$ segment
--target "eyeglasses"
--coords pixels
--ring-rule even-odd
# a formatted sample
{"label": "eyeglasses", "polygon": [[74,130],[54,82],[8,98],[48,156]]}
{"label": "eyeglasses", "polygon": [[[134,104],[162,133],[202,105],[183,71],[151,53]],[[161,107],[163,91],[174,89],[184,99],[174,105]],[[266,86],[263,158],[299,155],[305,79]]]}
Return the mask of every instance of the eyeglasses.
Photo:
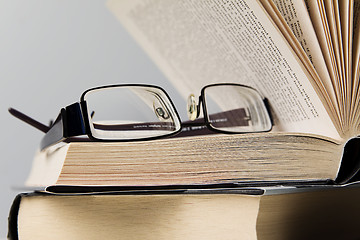
{"label": "eyeglasses", "polygon": [[[97,87],[86,90],[81,96],[80,101],[63,108],[56,119],[49,127],[13,109],[9,109],[10,113],[46,133],[41,141],[40,148],[44,149],[54,144],[75,136],[87,135],[91,140],[104,141],[130,141],[155,139],[177,134],[185,127],[192,126],[191,122],[182,123],[173,103],[166,92],[160,87],[150,85],[131,84],[127,85],[114,85]],[[197,125],[202,125],[215,132],[224,133],[247,133],[271,131],[272,124],[268,108],[267,101],[253,88],[237,84],[225,83],[208,85],[203,88],[197,102],[195,97],[192,93],[188,98],[187,111],[190,121],[194,121],[201,115],[200,111],[201,105],[203,118],[197,120]]]}

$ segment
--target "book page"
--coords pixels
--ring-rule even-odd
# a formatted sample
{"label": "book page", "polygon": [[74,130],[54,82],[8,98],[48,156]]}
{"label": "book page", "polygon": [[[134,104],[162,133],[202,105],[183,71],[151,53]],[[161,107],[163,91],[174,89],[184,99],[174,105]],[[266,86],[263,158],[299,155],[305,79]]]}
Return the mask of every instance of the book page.
{"label": "book page", "polygon": [[[339,5],[337,0],[330,0],[324,2],[325,4],[325,11],[327,19],[327,20],[329,24],[330,35],[332,39],[332,43],[334,47],[335,57],[337,64],[337,65],[339,72],[339,81],[343,95],[343,99],[345,95],[344,93],[345,87],[344,89],[345,75],[344,63],[343,52],[344,54],[343,47],[343,41],[341,33],[341,27],[340,18]],[[345,103],[344,99],[343,102]]]}
{"label": "book page", "polygon": [[[337,0],[330,0],[328,1],[324,1],[324,12],[326,16],[329,28],[329,33],[331,38],[333,49],[332,49],[335,55],[335,60],[338,71],[338,75],[337,75],[340,88],[341,98],[340,106],[345,107],[345,101],[344,97],[345,95],[344,82],[345,78],[344,73],[344,61],[342,53],[343,53],[342,45],[341,30],[340,22],[339,9],[337,2]],[[345,109],[343,109],[343,116],[345,113]]]}
{"label": "book page", "polygon": [[[341,89],[339,81],[339,71],[338,66],[336,61],[334,48],[330,34],[330,29],[328,21],[326,15],[325,6],[324,2],[317,1],[305,0],[312,23],[320,45],[322,50],[322,51],[327,67],[329,73],[335,90],[337,101],[339,106],[344,106],[342,99],[341,93]],[[344,112],[343,108],[340,108],[340,119],[343,119]]]}
{"label": "book page", "polygon": [[[334,53],[333,60],[337,70],[336,81],[337,82],[339,91],[338,92],[339,100],[339,104],[341,107],[341,111],[342,119],[345,119],[346,110],[345,109],[345,93],[344,82],[345,78],[344,73],[344,67],[343,63],[344,63],[342,55],[343,52],[342,47],[341,30],[339,24],[339,12],[337,4],[337,0],[331,0],[322,2],[323,6],[322,11],[323,16],[325,16],[328,24],[328,31],[330,42],[331,40],[332,52]],[[345,124],[345,122],[342,123]]]}
{"label": "book page", "polygon": [[[331,85],[331,80],[328,75],[324,74],[320,77],[309,57],[305,52],[297,37],[295,35],[273,1],[265,0],[259,0],[269,16],[273,23],[278,29],[289,45],[302,65],[309,75],[309,79],[310,79],[313,87],[323,103],[336,128],[341,129],[339,109],[335,92]],[[292,5],[289,7],[293,8],[292,12],[297,14],[294,9],[296,5]],[[309,18],[306,9],[304,12],[309,22]],[[326,67],[319,72],[326,72]],[[325,61],[322,59],[323,65]]]}
{"label": "book page", "polygon": [[[352,64],[352,75],[353,79],[352,86],[353,93],[352,94],[353,97],[352,102],[352,106],[356,106],[355,107],[352,112],[352,116],[351,120],[357,123],[356,125],[359,126],[360,124],[359,113],[360,109],[359,105],[360,99],[360,93],[359,88],[360,82],[360,21],[360,0],[355,0],[354,3],[353,26],[353,37]],[[360,131],[360,127],[358,127],[359,129]]]}
{"label": "book page", "polygon": [[315,68],[325,88],[331,99],[332,103],[335,103],[333,107],[339,108],[337,104],[334,87],[327,69],[323,55],[314,29],[304,1],[288,0],[272,0],[297,39],[303,49],[311,62]]}
{"label": "book page", "polygon": [[353,26],[353,70],[353,90],[354,88],[356,93],[358,92],[359,84],[359,80],[360,74],[359,76],[360,52],[360,0],[356,0],[354,1]]}
{"label": "book page", "polygon": [[347,113],[346,118],[348,120],[347,125],[351,125],[351,123],[349,122],[352,105],[351,106],[352,98],[352,78],[351,73],[352,75],[351,64],[352,57],[351,55],[353,35],[353,1],[349,0],[342,0],[337,2],[339,3],[335,4],[339,10],[339,19],[340,23],[338,24],[341,29],[342,48],[343,68],[344,86],[345,112]]}
{"label": "book page", "polygon": [[216,1],[209,2],[197,1],[139,1],[128,1],[109,1],[109,7],[180,92],[185,100],[190,93],[198,94],[203,86],[211,83],[226,82],[248,85],[258,90],[269,100],[275,120],[274,130],[278,131],[315,133],[338,139],[339,135],[313,87],[305,70],[277,28],[273,25],[265,11],[257,1],[230,1],[225,3]]}

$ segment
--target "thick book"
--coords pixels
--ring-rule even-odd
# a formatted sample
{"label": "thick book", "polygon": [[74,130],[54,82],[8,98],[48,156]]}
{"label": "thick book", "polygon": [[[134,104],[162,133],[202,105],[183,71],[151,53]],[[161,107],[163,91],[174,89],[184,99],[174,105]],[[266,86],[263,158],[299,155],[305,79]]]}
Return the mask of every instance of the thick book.
{"label": "thick book", "polygon": [[210,184],[233,183],[292,182],[330,182],[343,183],[357,180],[360,156],[359,151],[360,139],[356,138],[349,141],[346,146],[340,143],[314,135],[270,133],[266,134],[226,135],[222,134],[154,140],[155,141],[125,142],[76,142],[59,144],[39,152],[35,156],[32,169],[25,185],[32,187],[44,187],[54,185],[102,186],[134,186]]}
{"label": "thick book", "polygon": [[89,142],[72,142],[41,151],[36,155],[32,171],[26,184],[30,186],[65,185],[162,185],[205,184],[274,181],[334,181],[342,183],[356,180],[360,162],[358,156],[358,139],[360,122],[359,59],[360,51],[358,18],[360,1],[285,1],[281,0],[235,1],[148,1],[134,0],[122,1],[110,0],[107,5],[155,62],[185,99],[191,93],[197,94],[204,85],[215,83],[237,83],[251,86],[256,89],[268,100],[274,126],[270,133],[231,135],[224,134],[165,139],[153,141],[119,143]]}
{"label": "thick book", "polygon": [[132,143],[93,143],[77,142],[36,154],[33,171],[27,181],[27,185],[129,185],[208,184],[224,182],[271,181],[328,181],[347,182],[359,171],[357,138],[348,144],[349,140],[359,135],[359,40],[360,29],[358,25],[359,1],[330,1],[326,2],[306,1],[259,0],[255,1],[180,1],[120,1],[112,0],[108,2],[109,8],[134,37],[174,85],[185,99],[191,93],[197,93],[205,85],[214,83],[227,82],[249,85],[260,91],[269,102],[274,124],[273,132],[261,134],[231,135],[215,135]]}
{"label": "thick book", "polygon": [[293,239],[359,239],[359,235],[357,219],[360,213],[360,187],[320,187],[309,188],[282,187],[272,188],[245,188],[154,190],[130,190],[104,193],[80,194],[55,194],[47,192],[26,193],[18,195],[14,201],[9,218],[9,231],[8,236],[9,240],[44,239],[139,239],[143,240],[180,239],[248,239],[270,240]]}

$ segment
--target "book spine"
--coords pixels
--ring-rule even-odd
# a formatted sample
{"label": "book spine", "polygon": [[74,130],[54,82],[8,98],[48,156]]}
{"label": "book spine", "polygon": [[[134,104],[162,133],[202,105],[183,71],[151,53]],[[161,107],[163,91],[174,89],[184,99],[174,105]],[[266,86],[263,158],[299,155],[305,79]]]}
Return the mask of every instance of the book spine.
{"label": "book spine", "polygon": [[349,140],[344,147],[342,161],[341,159],[341,164],[337,177],[334,181],[338,184],[344,184],[359,181],[360,179],[360,138],[356,137]]}
{"label": "book spine", "polygon": [[13,202],[9,212],[8,223],[8,234],[7,236],[8,240],[18,240],[18,216],[20,204],[22,197],[27,194],[21,193],[16,196]]}

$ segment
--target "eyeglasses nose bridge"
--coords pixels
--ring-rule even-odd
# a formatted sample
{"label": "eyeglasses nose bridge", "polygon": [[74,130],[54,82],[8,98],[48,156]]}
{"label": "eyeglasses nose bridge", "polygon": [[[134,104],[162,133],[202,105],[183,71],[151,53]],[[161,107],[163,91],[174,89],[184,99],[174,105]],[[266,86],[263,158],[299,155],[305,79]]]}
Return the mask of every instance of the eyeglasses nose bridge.
{"label": "eyeglasses nose bridge", "polygon": [[192,121],[199,117],[200,113],[201,98],[200,96],[197,104],[195,97],[195,95],[194,94],[190,94],[188,97],[187,104],[187,112],[189,120],[193,120]]}

